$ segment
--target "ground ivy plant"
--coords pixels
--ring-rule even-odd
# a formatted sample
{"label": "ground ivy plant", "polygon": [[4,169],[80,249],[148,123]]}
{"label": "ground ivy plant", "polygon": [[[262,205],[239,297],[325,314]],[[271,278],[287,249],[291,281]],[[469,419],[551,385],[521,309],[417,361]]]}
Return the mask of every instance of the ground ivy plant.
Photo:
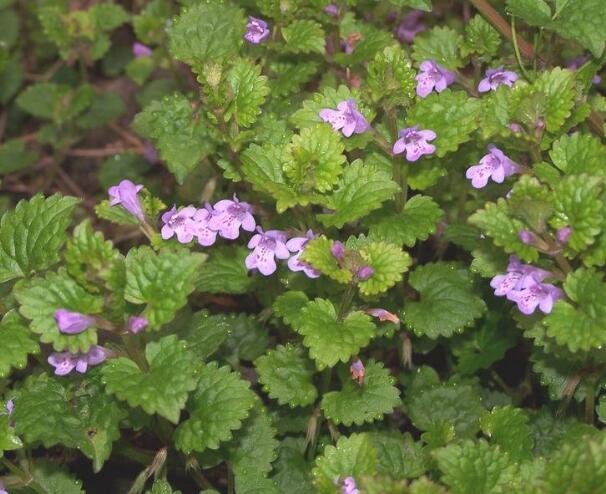
{"label": "ground ivy plant", "polygon": [[126,1],[0,0],[0,494],[144,493],[267,494],[592,494],[604,492],[606,452],[606,243],[606,84],[602,78],[606,55],[606,11],[602,0],[141,0]]}

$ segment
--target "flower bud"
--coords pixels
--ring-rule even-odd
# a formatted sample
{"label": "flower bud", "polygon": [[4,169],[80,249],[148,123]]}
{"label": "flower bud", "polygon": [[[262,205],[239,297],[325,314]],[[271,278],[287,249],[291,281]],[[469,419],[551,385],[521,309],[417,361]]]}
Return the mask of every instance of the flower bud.
{"label": "flower bud", "polygon": [[566,226],[566,227],[561,228],[557,231],[556,236],[557,240],[561,243],[563,244],[567,243],[568,240],[573,231],[571,227],[570,226]]}
{"label": "flower bud", "polygon": [[334,241],[331,247],[331,253],[336,260],[340,262],[344,259],[345,249],[343,243],[339,241]]}
{"label": "flower bud", "polygon": [[368,279],[374,274],[374,270],[372,267],[368,266],[363,266],[358,270],[356,275],[357,277],[360,281],[364,281]]}
{"label": "flower bud", "polygon": [[83,332],[94,324],[95,320],[94,318],[77,312],[73,312],[65,309],[57,309],[54,315],[57,326],[62,333],[71,334],[77,334]]}

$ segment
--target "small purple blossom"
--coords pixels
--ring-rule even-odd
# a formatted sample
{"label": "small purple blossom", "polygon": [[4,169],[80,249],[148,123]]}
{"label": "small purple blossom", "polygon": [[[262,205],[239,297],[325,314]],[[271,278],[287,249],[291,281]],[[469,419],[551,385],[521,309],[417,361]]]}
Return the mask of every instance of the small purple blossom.
{"label": "small purple blossom", "polygon": [[210,227],[210,221],[215,212],[210,204],[208,204],[203,208],[198,209],[193,216],[191,225],[190,226],[190,230],[193,235],[201,246],[207,247],[212,245],[215,243],[218,232]]}
{"label": "small purple blossom", "polygon": [[572,227],[568,226],[561,228],[557,231],[556,236],[557,240],[562,244],[566,244],[568,240],[573,231]]}
{"label": "small purple blossom", "polygon": [[135,42],[132,46],[132,52],[135,57],[135,58],[139,58],[150,57],[152,54],[152,50],[147,46],[139,42]]}
{"label": "small purple blossom", "polygon": [[515,133],[520,133],[523,131],[523,127],[519,124],[514,122],[509,125],[510,130]]}
{"label": "small purple blossom", "polygon": [[404,17],[396,29],[396,36],[401,42],[412,43],[417,35],[418,34],[426,29],[425,25],[420,20],[423,15],[423,12],[419,10],[413,10]]}
{"label": "small purple blossom", "polygon": [[518,236],[521,241],[526,245],[530,245],[534,242],[535,238],[534,233],[527,229],[524,229],[519,231]]}
{"label": "small purple blossom", "polygon": [[120,204],[135,217],[142,221],[143,221],[145,216],[137,194],[144,186],[135,184],[129,180],[122,180],[119,185],[110,187],[108,191],[110,198],[109,205],[114,206]]}
{"label": "small purple blossom", "polygon": [[376,317],[382,322],[387,321],[391,322],[395,324],[399,324],[400,320],[397,315],[390,312],[385,309],[379,308],[368,309],[367,312],[368,314],[374,317]]}
{"label": "small purple blossom", "polygon": [[52,353],[48,358],[48,363],[55,368],[54,375],[63,376],[68,374],[75,369],[80,373],[85,373],[89,366],[94,366],[99,364],[106,360],[109,356],[110,352],[104,348],[96,345],[92,345],[87,353],[78,353],[74,354],[69,352]]}
{"label": "small purple blossom", "polygon": [[326,13],[334,17],[337,17],[339,14],[339,10],[337,6],[333,4],[329,4],[323,9],[325,13]]}
{"label": "small purple blossom", "polygon": [[144,144],[143,151],[142,155],[147,162],[153,165],[159,162],[159,157],[158,153],[156,149],[150,142],[146,141]]}
{"label": "small purple blossom", "polygon": [[349,99],[338,103],[337,110],[329,109],[322,109],[319,113],[320,118],[325,122],[329,122],[335,131],[341,130],[345,137],[350,137],[353,133],[360,134],[369,130],[370,126],[366,119],[357,109],[356,103],[353,99]]}
{"label": "small purple blossom", "polygon": [[375,271],[372,267],[368,266],[364,266],[360,268],[359,268],[356,274],[357,279],[361,281],[363,281],[367,280],[373,276]]}
{"label": "small purple blossom", "polygon": [[513,290],[519,291],[529,287],[535,284],[540,283],[550,275],[548,271],[529,265],[521,263],[517,256],[511,255],[506,274],[494,276],[489,285],[495,290],[495,296],[506,296]]}
{"label": "small purple blossom", "polygon": [[307,243],[316,236],[314,235],[312,230],[308,230],[305,237],[296,237],[292,238],[286,242],[286,247],[296,255],[291,256],[288,261],[288,266],[291,271],[296,272],[303,271],[308,278],[317,278],[320,276],[320,272],[315,269],[309,264],[299,259],[300,256],[304,250]]}
{"label": "small purple blossom", "polygon": [[518,78],[518,76],[515,72],[504,70],[502,66],[492,69],[488,69],[485,74],[485,78],[481,80],[478,86],[478,91],[483,92],[494,91],[501,85],[506,85],[511,87]]}
{"label": "small purple blossom", "polygon": [[0,494],[9,494],[7,490],[5,488],[4,484],[0,479]]}
{"label": "small purple blossom", "polygon": [[363,384],[365,375],[365,367],[360,359],[357,359],[351,364],[350,371],[353,379],[357,381],[360,385]]}
{"label": "small purple blossom", "polygon": [[129,331],[134,334],[137,334],[143,330],[149,325],[149,321],[145,317],[139,316],[131,316],[128,320],[127,326]]}
{"label": "small purple blossom", "polygon": [[356,483],[353,477],[350,476],[345,479],[344,478],[342,489],[342,494],[360,494],[360,491],[356,488]]}
{"label": "small purple blossom", "polygon": [[9,399],[6,403],[5,407],[6,411],[9,416],[12,415],[12,414],[14,410],[14,401],[11,399]]}
{"label": "small purple blossom", "polygon": [[266,39],[270,34],[267,22],[261,19],[249,16],[249,21],[246,26],[247,30],[244,36],[245,40],[252,44],[258,44],[262,41]]}
{"label": "small purple blossom", "polygon": [[209,228],[218,232],[221,237],[232,240],[238,238],[240,227],[247,231],[251,232],[255,231],[256,223],[252,213],[253,210],[251,205],[245,202],[240,202],[234,193],[233,200],[221,200],[214,205],[214,212],[208,223]]}
{"label": "small purple blossom", "polygon": [[93,317],[77,312],[67,310],[62,308],[55,311],[54,316],[55,320],[60,332],[68,334],[77,334],[82,332],[94,325],[95,321]]}
{"label": "small purple blossom", "polygon": [[421,156],[426,155],[433,154],[437,148],[433,145],[427,142],[433,140],[437,137],[435,132],[431,130],[419,130],[419,126],[412,127],[400,130],[399,135],[400,138],[394,143],[393,150],[393,154],[400,154],[406,152],[406,159],[411,162],[417,161]]}
{"label": "small purple blossom", "polygon": [[499,149],[491,143],[488,147],[489,153],[482,158],[478,165],[471,166],[466,173],[466,178],[470,179],[471,183],[474,188],[482,188],[487,185],[489,177],[496,183],[502,183],[505,178],[519,171],[518,166]]}
{"label": "small purple blossom", "polygon": [[331,253],[334,258],[339,262],[341,262],[344,258],[345,252],[345,248],[342,242],[341,242],[337,240],[332,243],[331,248]]}
{"label": "small purple blossom", "polygon": [[197,211],[195,207],[191,206],[188,206],[178,211],[175,205],[170,210],[164,213],[161,218],[164,224],[161,230],[161,235],[162,239],[167,240],[176,235],[178,241],[183,244],[188,243],[192,240],[194,235],[191,230],[191,226],[193,222],[193,217]]}
{"label": "small purple blossom", "polygon": [[528,315],[533,314],[537,307],[544,313],[547,314],[551,312],[554,302],[563,297],[563,293],[561,289],[549,284],[539,283],[535,283],[521,290],[512,290],[507,293],[507,298],[516,303],[518,308],[523,314]]}
{"label": "small purple blossom", "polygon": [[420,72],[416,77],[417,84],[416,91],[418,96],[424,98],[430,94],[434,88],[436,92],[440,93],[446,89],[451,84],[455,81],[455,74],[431,60],[426,60],[420,64]]}
{"label": "small purple blossom", "polygon": [[254,250],[245,258],[245,264],[248,270],[257,269],[264,275],[267,276],[275,272],[277,268],[275,258],[282,259],[286,259],[291,255],[286,245],[286,234],[278,230],[271,230],[264,232],[259,226],[257,229],[258,233],[253,236],[248,244],[248,248]]}

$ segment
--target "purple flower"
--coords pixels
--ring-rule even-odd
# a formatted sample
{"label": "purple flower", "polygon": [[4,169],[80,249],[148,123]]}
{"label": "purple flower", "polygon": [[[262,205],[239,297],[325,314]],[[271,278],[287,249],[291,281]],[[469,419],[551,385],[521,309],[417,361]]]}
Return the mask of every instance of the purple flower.
{"label": "purple flower", "polygon": [[77,312],[70,311],[65,309],[59,309],[55,311],[54,316],[55,320],[60,332],[68,334],[77,334],[82,332],[94,325],[95,321],[93,317]]}
{"label": "purple flower", "polygon": [[485,78],[481,80],[478,86],[478,92],[486,92],[497,89],[501,85],[506,85],[511,87],[518,78],[518,76],[515,72],[503,70],[503,65],[495,69],[489,69],[486,71]]}
{"label": "purple flower", "polygon": [[360,268],[359,268],[355,276],[359,279],[357,280],[363,281],[367,280],[371,277],[373,276],[374,272],[375,272],[373,268],[369,266],[364,266]]}
{"label": "purple flower", "polygon": [[247,30],[243,38],[250,43],[254,44],[258,44],[269,36],[270,32],[267,22],[261,19],[249,16],[249,21],[246,26]]}
{"label": "purple flower", "polygon": [[345,248],[342,242],[338,241],[334,241],[332,245],[331,246],[331,253],[334,258],[339,262],[341,262],[344,258],[345,252]]}
{"label": "purple flower", "polygon": [[434,88],[439,93],[445,90],[448,86],[454,82],[455,78],[455,74],[431,60],[428,60],[421,63],[420,68],[421,72],[416,76],[417,86],[416,91],[418,96],[423,98],[429,95]]}
{"label": "purple flower", "polygon": [[128,320],[128,329],[132,334],[137,334],[143,330],[149,325],[149,321],[145,317],[139,316],[131,316]]}
{"label": "purple flower", "polygon": [[538,306],[543,313],[547,314],[551,312],[554,302],[563,296],[562,290],[550,284],[536,283],[520,290],[512,290],[507,293],[507,298],[512,301],[517,303],[517,307],[523,314],[528,315],[532,314]]}
{"label": "purple flower", "polygon": [[382,322],[389,321],[395,324],[399,324],[400,322],[398,316],[384,309],[380,308],[375,308],[367,310],[368,314],[374,317],[376,317]]}
{"label": "purple flower", "polygon": [[164,240],[170,239],[173,235],[177,235],[177,240],[181,243],[188,243],[192,240],[194,235],[191,230],[191,225],[193,222],[193,217],[197,210],[194,206],[188,206],[177,212],[176,206],[173,206],[172,209],[164,213],[161,218],[164,224],[161,230],[161,235]]}
{"label": "purple flower", "polygon": [[68,374],[75,369],[80,373],[85,373],[89,366],[98,365],[107,359],[111,352],[101,347],[94,344],[87,353],[78,353],[74,354],[67,352],[53,353],[48,358],[48,363],[55,368],[55,375],[63,376]]}
{"label": "purple flower", "polygon": [[436,139],[436,133],[431,130],[418,130],[419,126],[412,127],[400,130],[399,134],[400,138],[394,143],[393,150],[393,154],[400,154],[406,151],[406,159],[411,162],[417,161],[422,155],[426,155],[434,153],[436,149],[435,146],[426,142]]}
{"label": "purple flower", "polygon": [[514,122],[509,125],[510,130],[515,133],[519,133],[523,131],[523,127],[519,124]]}
{"label": "purple flower", "polygon": [[511,255],[506,274],[495,276],[491,281],[490,285],[495,291],[495,296],[506,296],[513,290],[522,290],[542,281],[550,275],[548,271],[529,265],[521,263],[517,256]]}
{"label": "purple flower", "polygon": [[258,233],[253,236],[248,244],[248,248],[254,250],[245,258],[245,264],[248,270],[257,268],[264,276],[271,275],[277,269],[275,258],[282,259],[286,259],[291,255],[286,245],[286,234],[278,230],[272,230],[265,232],[259,227],[257,229]]}
{"label": "purple flower", "polygon": [[288,266],[291,271],[296,272],[302,271],[310,278],[317,278],[320,276],[320,272],[315,269],[309,264],[299,259],[300,256],[309,240],[313,239],[315,236],[312,230],[308,230],[305,237],[296,237],[292,238],[286,242],[286,247],[292,252],[297,253],[288,259]]}
{"label": "purple flower", "polygon": [[360,359],[357,359],[351,364],[350,371],[353,379],[357,381],[359,384],[363,384],[365,375],[365,367]]}
{"label": "purple flower", "polygon": [[471,179],[471,183],[474,188],[481,188],[487,185],[488,179],[490,178],[497,183],[502,183],[506,177],[518,172],[518,166],[511,160],[499,149],[492,144],[488,146],[489,154],[485,155],[480,161],[478,165],[471,166],[466,173],[466,178]]}
{"label": "purple flower", "polygon": [[234,193],[233,200],[221,200],[214,205],[215,212],[210,219],[208,225],[213,230],[218,231],[221,237],[232,240],[238,238],[240,226],[247,231],[251,232],[255,230],[256,224],[254,217],[252,215],[253,210],[251,205],[245,202],[240,202]]}
{"label": "purple flower", "polygon": [[213,245],[215,243],[218,232],[210,227],[210,221],[215,212],[210,204],[206,204],[205,208],[198,209],[195,213],[192,219],[193,220],[190,226],[190,230],[194,237],[196,237],[200,245],[206,247]]}
{"label": "purple flower", "polygon": [[152,55],[152,51],[150,48],[143,44],[139,42],[135,42],[132,46],[132,52],[136,59],[137,58],[149,57]]}
{"label": "purple flower", "polygon": [[122,180],[119,185],[110,187],[108,190],[110,197],[109,205],[113,206],[120,204],[135,217],[142,221],[144,220],[144,213],[141,204],[137,195],[140,190],[145,186],[141,185],[135,185],[131,180]]}
{"label": "purple flower", "polygon": [[419,10],[413,10],[404,17],[396,30],[396,36],[401,42],[412,43],[418,33],[423,32],[426,28],[424,24],[419,21],[423,14],[423,12]]}
{"label": "purple flower", "polygon": [[9,494],[7,490],[5,490],[5,488],[4,484],[0,479],[0,494]]}
{"label": "purple flower", "polygon": [[13,413],[14,409],[14,401],[11,399],[9,399],[6,403],[5,407],[6,411],[9,416]]}
{"label": "purple flower", "polygon": [[339,10],[337,6],[333,4],[329,4],[323,9],[325,13],[326,13],[332,16],[337,17],[339,14]]}
{"label": "purple flower", "polygon": [[343,136],[348,137],[355,133],[359,134],[363,133],[370,129],[370,126],[363,115],[357,110],[356,103],[353,99],[349,99],[338,103],[337,110],[327,109],[322,109],[319,113],[320,118],[325,122],[329,122],[335,131],[342,130]]}
{"label": "purple flower", "polygon": [[568,226],[562,228],[557,231],[556,236],[557,240],[562,244],[566,244],[568,240],[573,231],[572,227]]}
{"label": "purple flower", "polygon": [[534,241],[535,237],[533,233],[529,230],[528,229],[524,229],[519,231],[518,236],[522,242],[526,245],[531,245]]}

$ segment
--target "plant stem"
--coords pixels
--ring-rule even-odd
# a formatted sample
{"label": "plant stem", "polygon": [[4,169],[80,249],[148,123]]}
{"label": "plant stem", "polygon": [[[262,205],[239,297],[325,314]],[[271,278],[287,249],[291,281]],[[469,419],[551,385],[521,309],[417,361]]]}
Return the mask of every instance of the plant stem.
{"label": "plant stem", "polygon": [[337,322],[342,322],[342,321],[350,306],[352,301],[355,294],[355,289],[356,285],[353,282],[348,285],[348,287],[343,297],[339,309],[337,317]]}
{"label": "plant stem", "polygon": [[587,378],[587,392],[585,400],[585,422],[590,425],[594,425],[595,401],[596,387],[598,380],[595,375],[592,375]]}
{"label": "plant stem", "polygon": [[511,16],[511,22],[512,40],[515,54],[518,65],[524,77],[529,81],[529,76],[524,66],[520,52],[518,38],[516,34],[515,21],[515,16]]}
{"label": "plant stem", "polygon": [[234,479],[234,474],[232,468],[228,464],[227,481],[227,490],[228,494],[234,494],[235,490]]}

